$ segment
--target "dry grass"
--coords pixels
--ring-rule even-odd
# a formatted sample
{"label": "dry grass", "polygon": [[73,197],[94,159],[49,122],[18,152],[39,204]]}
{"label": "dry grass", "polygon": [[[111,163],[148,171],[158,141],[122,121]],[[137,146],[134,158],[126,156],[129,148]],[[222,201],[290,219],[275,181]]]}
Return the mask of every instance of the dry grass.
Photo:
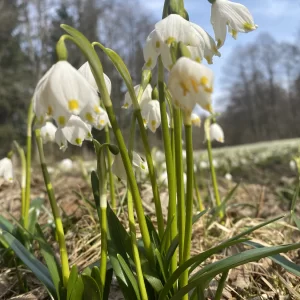
{"label": "dry grass", "polygon": [[[66,237],[70,263],[78,265],[81,270],[99,259],[100,243],[99,229],[96,214],[90,212],[86,205],[72,190],[76,190],[91,199],[89,185],[79,176],[69,175],[67,176],[58,176],[54,183],[57,200],[64,213],[64,222],[66,230]],[[287,206],[282,204],[270,187],[244,183],[240,188],[239,191],[231,201],[235,203],[252,203],[256,209],[241,206],[229,208],[226,224],[212,223],[207,229],[205,225],[207,217],[204,217],[194,225],[192,255],[195,255],[214,246],[251,226],[255,226],[267,218],[272,217],[287,211]],[[263,259],[257,262],[248,264],[230,271],[223,297],[227,299],[300,299],[300,290],[299,279],[275,264],[269,259]],[[0,273],[0,299],[47,299],[45,292],[39,283],[29,271],[22,267],[18,267],[19,274],[26,275],[27,284],[30,291],[29,298],[15,298],[20,292],[16,268],[9,268],[2,266]],[[253,241],[266,245],[277,245],[298,242],[300,235],[298,229],[290,225],[288,217],[281,221],[258,230],[250,236]],[[0,212],[7,217],[13,216],[18,218],[20,207],[19,189],[18,184],[8,185],[2,182],[0,186]],[[141,187],[145,210],[148,215],[154,217],[154,207],[151,201],[151,187],[146,184]],[[34,178],[32,188],[32,198],[39,197],[47,199],[41,175],[37,174]],[[241,251],[248,248],[244,245],[238,245],[211,257],[204,263],[210,263]],[[49,205],[46,204],[39,218],[39,223],[46,224],[49,217]],[[300,251],[293,251],[288,253],[286,257],[292,260],[296,263],[300,263]],[[216,281],[212,282],[207,294],[207,299],[213,299],[218,277]],[[164,213],[167,209],[167,192],[161,192]],[[125,207],[119,216],[125,226],[127,226],[127,215]],[[122,299],[116,286],[113,286],[113,295],[111,299]],[[57,246],[49,230],[48,237],[57,252]],[[221,189],[224,195],[229,188],[228,183],[223,183]],[[120,199],[124,192],[120,184]]]}

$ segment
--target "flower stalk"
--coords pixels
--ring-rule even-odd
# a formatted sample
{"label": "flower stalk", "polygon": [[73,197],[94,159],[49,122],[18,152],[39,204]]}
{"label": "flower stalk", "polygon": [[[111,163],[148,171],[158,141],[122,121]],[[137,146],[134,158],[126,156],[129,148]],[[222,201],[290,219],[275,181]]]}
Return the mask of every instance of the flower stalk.
{"label": "flower stalk", "polygon": [[[170,242],[174,239],[177,234],[177,224],[176,201],[176,186],[175,169],[174,165],[173,160],[172,146],[169,132],[167,115],[165,95],[164,84],[164,70],[161,58],[159,56],[158,67],[158,85],[159,97],[161,116],[161,122],[162,128],[165,153],[167,172],[168,180],[169,198],[168,213],[168,223],[172,222],[171,227]],[[177,260],[176,255],[173,255],[171,262],[171,273],[174,272],[177,267]]]}
{"label": "flower stalk", "polygon": [[[108,167],[107,165],[108,171],[109,185],[110,189],[110,193],[111,205],[114,212],[116,213],[116,198],[115,189],[114,174],[113,176],[111,165],[112,167],[112,157],[110,151],[107,151],[107,157]],[[110,144],[111,141],[109,129],[108,125],[106,125],[105,128],[106,143],[109,144]]]}
{"label": "flower stalk", "polygon": [[[134,214],[133,200],[131,191],[130,187],[127,182],[128,189],[127,190],[127,199],[128,213],[129,225],[131,240],[133,254],[138,284],[141,295],[141,299],[147,300],[148,298],[144,280],[141,264],[140,257],[137,244],[135,223]],[[130,160],[132,160],[132,153],[134,145],[135,132],[136,126],[136,115],[137,114],[133,113],[131,122],[130,133],[130,137],[129,142],[128,149]]]}
{"label": "flower stalk", "polygon": [[26,153],[26,181],[25,194],[24,215],[23,214],[24,225],[25,229],[27,229],[29,225],[29,218],[28,220],[30,204],[31,182],[31,165],[32,143],[32,126],[34,118],[33,105],[31,100],[28,110],[27,121],[27,132]]}
{"label": "flower stalk", "polygon": [[[211,118],[207,118],[207,119],[205,122],[205,132],[207,143],[207,149],[209,161],[210,170],[213,187],[215,198],[217,208],[218,207],[220,207],[221,203],[218,186],[216,174],[214,164],[213,166],[213,161],[212,148],[211,141],[210,130]],[[224,213],[222,209],[221,211],[220,209],[219,214],[220,219],[223,219],[224,215]]]}
{"label": "flower stalk", "polygon": [[[187,261],[190,257],[191,242],[192,236],[192,229],[193,207],[193,177],[194,173],[193,152],[192,129],[191,117],[191,113],[185,113],[184,120],[185,133],[186,145],[186,170],[187,174],[186,195],[186,211],[185,222],[184,245],[183,258],[183,262]],[[180,281],[182,287],[188,284],[188,268],[183,274]],[[184,295],[183,299],[188,299],[188,295]]]}
{"label": "flower stalk", "polygon": [[57,236],[60,252],[61,265],[62,267],[63,286],[67,289],[67,285],[70,272],[69,267],[68,257],[63,227],[62,222],[60,215],[53,188],[47,168],[44,155],[43,144],[39,129],[36,129],[35,132],[36,138],[40,159],[41,167],[43,175],[46,188],[50,203],[55,223],[55,228]]}

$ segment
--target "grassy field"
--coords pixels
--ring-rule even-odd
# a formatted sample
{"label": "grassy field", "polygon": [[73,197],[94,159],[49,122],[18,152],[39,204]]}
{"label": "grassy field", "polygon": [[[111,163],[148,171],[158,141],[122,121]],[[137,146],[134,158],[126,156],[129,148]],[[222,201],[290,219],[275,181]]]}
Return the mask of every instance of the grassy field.
{"label": "grassy field", "polygon": [[[297,183],[297,171],[290,168],[290,160],[298,154],[300,139],[295,139],[214,149],[214,157],[222,198],[239,182],[238,190],[226,205],[226,220],[222,223],[214,221],[209,213],[198,221],[193,228],[193,241],[192,254],[194,255],[217,244],[250,226],[255,226],[264,220],[288,213]],[[95,167],[95,161],[80,163],[75,161],[73,167],[66,171],[61,169],[58,162],[52,169],[52,178],[57,200],[62,212],[70,261],[71,265],[76,263],[81,269],[99,260],[100,236],[96,213],[85,199],[92,199],[88,178],[89,171]],[[299,279],[269,259],[262,260],[231,270],[223,294],[223,299],[300,299],[300,290]],[[0,299],[48,299],[44,289],[31,273],[11,256],[0,257]],[[299,230],[287,215],[273,224],[258,230],[251,235],[252,241],[265,245],[275,245],[298,242],[300,237]],[[39,223],[43,225],[48,239],[57,251],[58,250],[53,234],[53,222],[40,169],[38,165],[33,169],[32,200],[41,201]],[[10,219],[19,219],[20,203],[20,194],[19,183],[8,184],[0,181],[0,214]],[[209,171],[206,152],[195,152],[195,171],[197,175],[197,185],[206,208],[212,207],[213,201]],[[153,218],[154,208],[150,184],[143,174],[137,174],[140,179],[140,188],[146,213]],[[119,219],[128,226],[126,206],[121,205],[124,201],[125,187],[122,182],[117,182]],[[210,259],[207,263],[238,252],[249,247],[244,244],[219,253]],[[167,190],[162,178],[160,188],[164,215],[167,215]],[[164,172],[164,164],[157,150],[154,154],[160,177]],[[283,256],[300,264],[300,251],[293,251]],[[122,299],[115,281],[113,281],[111,299]],[[213,299],[216,286],[213,281],[206,295],[207,299]],[[21,285],[18,276],[24,277],[26,285]],[[17,298],[24,293],[30,298]],[[197,202],[195,198],[195,212],[197,209]],[[299,204],[296,209],[299,213]]]}

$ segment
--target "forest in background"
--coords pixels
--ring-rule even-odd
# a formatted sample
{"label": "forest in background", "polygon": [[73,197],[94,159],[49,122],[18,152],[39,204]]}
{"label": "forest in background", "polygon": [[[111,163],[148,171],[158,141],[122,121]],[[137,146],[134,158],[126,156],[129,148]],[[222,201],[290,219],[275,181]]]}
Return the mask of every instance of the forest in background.
{"label": "forest in background", "polygon": [[[26,119],[27,109],[36,84],[48,68],[56,62],[55,45],[63,32],[58,25],[64,23],[73,26],[85,34],[90,41],[98,41],[118,52],[124,60],[132,75],[134,83],[138,83],[144,62],[142,48],[147,36],[153,29],[154,21],[137,0],[9,0],[0,0],[0,130],[1,156],[5,155],[11,148],[14,139],[24,144],[26,133]],[[287,138],[298,137],[300,132],[300,112],[298,108],[300,89],[300,46],[296,43],[279,43],[271,36],[262,33],[255,43],[234,49],[224,72],[226,97],[217,101],[226,103],[226,108],[218,119],[225,132],[225,145],[232,145]],[[125,131],[128,127],[129,113],[121,108],[126,89],[121,79],[107,58],[99,51],[105,72],[112,81],[112,98],[120,124]],[[85,61],[83,55],[73,46],[69,44],[69,61],[78,69]],[[196,129],[194,134],[199,135],[195,147],[203,147],[203,134]],[[149,133],[153,141],[162,139],[159,129],[156,135]],[[69,151],[77,151],[74,146]]]}

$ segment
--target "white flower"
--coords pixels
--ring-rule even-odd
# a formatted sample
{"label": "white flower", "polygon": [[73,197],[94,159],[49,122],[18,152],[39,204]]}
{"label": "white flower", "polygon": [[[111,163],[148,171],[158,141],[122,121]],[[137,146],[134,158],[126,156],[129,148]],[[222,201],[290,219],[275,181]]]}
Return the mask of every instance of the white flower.
{"label": "white flower", "polygon": [[221,143],[224,143],[224,133],[222,128],[216,123],[212,123],[210,127],[210,139],[211,141],[215,140]]}
{"label": "white flower", "polygon": [[207,169],[208,167],[208,163],[205,161],[200,161],[200,165],[199,165],[201,169]]}
{"label": "white flower", "polygon": [[192,26],[191,23],[180,16],[176,14],[172,14],[155,24],[155,30],[152,31],[147,38],[143,51],[145,62],[144,69],[152,69],[155,67],[158,55],[161,55],[162,61],[165,67],[170,70],[173,64],[170,53],[170,47],[173,42],[181,42],[188,46],[204,48],[204,42],[197,32]]}
{"label": "white flower", "polygon": [[13,180],[13,167],[11,159],[7,158],[4,158],[0,160],[0,177],[2,177],[7,181],[12,182]]}
{"label": "white flower", "polygon": [[200,42],[199,37],[196,31],[194,30],[189,21],[185,20],[184,18],[176,14],[171,14],[157,23],[156,22],[155,28],[157,35],[165,44],[169,45],[173,42],[182,42],[188,46],[198,46]]}
{"label": "white flower", "polygon": [[290,169],[293,171],[297,171],[297,165],[295,161],[296,160],[291,160],[289,163]]}
{"label": "white flower", "polygon": [[197,114],[193,113],[191,115],[191,119],[192,125],[197,126],[195,127],[200,127],[201,125],[201,120],[199,116]]}
{"label": "white flower", "polygon": [[64,127],[72,115],[78,115],[85,109],[85,114],[90,113],[99,112],[99,99],[96,91],[78,71],[66,61],[59,61],[51,67],[51,68],[42,78],[37,85],[33,98],[33,109],[39,122],[43,121],[47,115],[54,118],[59,127]]}
{"label": "white flower", "polygon": [[[152,88],[150,84],[148,84],[145,89],[141,97],[140,102],[140,106],[147,103],[148,102],[152,99]],[[126,92],[124,101],[124,105],[121,107],[126,109],[129,108],[132,104],[132,100],[130,95],[129,92]],[[136,96],[138,96],[140,85],[136,85],[134,88],[134,89]]]}
{"label": "white flower", "polygon": [[189,49],[191,53],[193,59],[199,62],[201,62],[203,57],[206,59],[209,64],[210,64],[214,63],[212,59],[214,55],[220,57],[221,55],[217,48],[217,47],[214,40],[206,31],[196,24],[195,24],[191,22],[190,23],[192,26],[197,32],[203,41],[203,45],[201,44],[197,47],[189,47]]}
{"label": "white flower", "polygon": [[[126,170],[125,169],[122,159],[121,154],[117,154],[119,155],[116,155],[114,161],[112,165],[112,171],[119,179],[126,180],[127,178]],[[133,166],[142,170],[146,172],[148,172],[148,168],[146,163],[145,162],[137,153],[133,151],[132,154],[133,155],[132,160],[132,164]]]}
{"label": "white flower", "polygon": [[154,133],[155,133],[157,128],[160,126],[161,122],[160,105],[158,101],[156,100],[150,100],[150,101],[143,105],[141,110],[141,114],[144,121],[145,126],[146,126]]}
{"label": "white flower", "polygon": [[71,159],[67,158],[65,159],[63,159],[59,164],[60,169],[64,171],[71,171],[73,168],[73,163]]}
{"label": "white flower", "polygon": [[55,135],[55,139],[61,150],[65,151],[67,147],[67,141],[72,144],[77,146],[81,146],[84,139],[85,140],[92,140],[91,127],[91,126],[82,121],[78,116],[71,116],[71,117],[68,121],[65,127],[62,128],[58,128]]}
{"label": "white flower", "polygon": [[57,128],[54,124],[50,122],[46,122],[44,126],[40,128],[40,134],[44,144],[46,144],[48,142],[54,142],[55,140],[55,135]]}
{"label": "white flower", "polygon": [[198,104],[208,111],[212,112],[211,101],[211,96],[213,89],[213,74],[211,70],[205,66],[185,57],[181,57],[176,63],[173,67],[170,73],[168,83],[168,87],[172,95],[172,99],[175,105],[188,112],[191,113],[197,103]]}
{"label": "white flower", "polygon": [[[93,88],[98,91],[98,87],[89,63],[87,62],[83,64],[78,70],[86,79]],[[110,96],[111,92],[111,82],[108,76],[104,73],[104,78],[106,87],[109,94]]]}
{"label": "white flower", "polygon": [[217,42],[217,47],[220,48],[224,44],[226,37],[226,26],[228,26],[228,32],[236,39],[238,32],[249,32],[254,30],[259,26],[255,25],[252,15],[244,5],[226,0],[216,0],[212,3],[211,12],[211,21],[215,34],[215,39]]}
{"label": "white flower", "polygon": [[232,181],[232,175],[230,173],[226,173],[224,177],[225,177],[226,180],[231,181]]}

